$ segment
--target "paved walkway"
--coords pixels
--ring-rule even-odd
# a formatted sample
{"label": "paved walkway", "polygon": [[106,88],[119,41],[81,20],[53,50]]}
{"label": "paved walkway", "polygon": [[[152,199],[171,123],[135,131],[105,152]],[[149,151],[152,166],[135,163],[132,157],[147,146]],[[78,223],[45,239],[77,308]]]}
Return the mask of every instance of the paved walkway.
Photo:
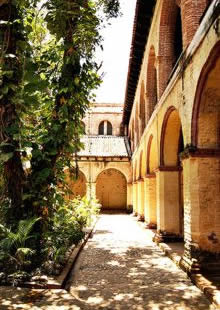
{"label": "paved walkway", "polygon": [[185,274],[176,267],[152,242],[149,233],[141,228],[131,216],[125,215],[102,215],[96,227],[96,232],[93,238],[88,241],[87,245],[80,256],[69,282],[69,293],[64,290],[35,290],[0,287],[0,310],[26,309],[37,310],[76,310],[83,309],[88,310],[92,309],[119,310],[195,310],[210,310],[215,308],[211,306],[199,289],[198,289],[186,278]]}
{"label": "paved walkway", "polygon": [[75,297],[76,303],[80,309],[109,309],[140,310],[144,309],[149,310],[170,310],[174,309],[183,310],[202,310],[213,309],[201,291],[194,286],[181,270],[178,269],[170,259],[166,257],[151,240],[151,234],[140,227],[133,217],[126,215],[102,215],[96,227],[97,230],[93,238],[89,240],[76,265],[70,284],[70,294]]}

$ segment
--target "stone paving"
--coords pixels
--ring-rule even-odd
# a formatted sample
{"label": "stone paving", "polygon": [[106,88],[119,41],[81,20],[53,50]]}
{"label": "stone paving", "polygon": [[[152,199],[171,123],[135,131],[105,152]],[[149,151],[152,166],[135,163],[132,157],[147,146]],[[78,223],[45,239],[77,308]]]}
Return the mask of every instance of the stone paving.
{"label": "stone paving", "polygon": [[30,310],[76,310],[83,309],[88,310],[92,309],[119,310],[199,310],[212,310],[217,308],[211,306],[201,291],[194,286],[181,270],[179,270],[169,258],[165,257],[161,250],[151,241],[151,236],[148,231],[141,228],[131,216],[123,214],[119,215],[105,215],[101,216],[97,224],[95,233],[92,239],[90,239],[82,252],[69,280],[69,293],[64,290],[40,290],[22,289],[6,287],[0,287],[0,310],[12,310],[17,309]]}
{"label": "stone paving", "polygon": [[144,309],[155,310],[199,310],[215,309],[209,303],[201,291],[195,287],[182,271],[178,269],[174,263],[162,253],[160,249],[152,242],[150,232],[142,229],[132,217],[124,214],[118,215],[106,215],[102,215],[96,227],[96,232],[93,238],[89,240],[76,265],[69,283],[69,290],[71,295],[75,297],[79,309],[109,309],[140,310]]}

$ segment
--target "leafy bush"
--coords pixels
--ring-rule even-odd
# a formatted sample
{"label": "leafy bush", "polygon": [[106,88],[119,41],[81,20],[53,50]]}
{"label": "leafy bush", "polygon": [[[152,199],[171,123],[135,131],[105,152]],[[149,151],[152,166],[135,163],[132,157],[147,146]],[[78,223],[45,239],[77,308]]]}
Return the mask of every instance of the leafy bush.
{"label": "leafy bush", "polygon": [[59,265],[63,265],[67,258],[67,251],[73,244],[77,244],[85,235],[84,228],[90,226],[94,220],[100,209],[100,206],[96,199],[88,199],[85,197],[78,197],[72,200],[65,201],[62,206],[59,206],[54,214],[50,220],[48,232],[45,235],[45,247],[43,251],[47,253],[47,258],[43,266],[45,271],[51,274],[55,270],[54,265],[59,269]]}
{"label": "leafy bush", "polygon": [[1,224],[0,225],[0,263],[4,264],[6,261],[8,266],[11,266],[11,270],[20,270],[31,264],[30,257],[34,255],[35,251],[31,246],[31,239],[33,240],[35,236],[31,234],[35,223],[40,219],[38,218],[34,217],[29,219],[19,221],[16,233]]}

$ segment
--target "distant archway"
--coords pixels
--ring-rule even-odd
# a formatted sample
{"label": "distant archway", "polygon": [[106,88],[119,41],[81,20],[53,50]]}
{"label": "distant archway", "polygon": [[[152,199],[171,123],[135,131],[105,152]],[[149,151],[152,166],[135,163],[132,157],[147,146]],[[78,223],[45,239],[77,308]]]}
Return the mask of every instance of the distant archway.
{"label": "distant archway", "polygon": [[96,196],[99,201],[101,204],[103,209],[126,209],[127,201],[127,182],[125,177],[119,170],[111,168],[103,171],[98,175],[96,183]]}

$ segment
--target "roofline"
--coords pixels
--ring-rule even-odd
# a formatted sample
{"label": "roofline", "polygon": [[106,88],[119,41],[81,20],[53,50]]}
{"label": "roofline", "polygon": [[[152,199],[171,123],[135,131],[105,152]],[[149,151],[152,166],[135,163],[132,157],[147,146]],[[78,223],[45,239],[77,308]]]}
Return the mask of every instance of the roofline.
{"label": "roofline", "polygon": [[130,53],[126,87],[124,103],[123,116],[122,122],[127,125],[129,122],[136,90],[143,59],[145,48],[147,41],[150,28],[155,5],[156,5],[156,0],[137,0],[134,20],[133,29],[133,33],[131,46]]}

